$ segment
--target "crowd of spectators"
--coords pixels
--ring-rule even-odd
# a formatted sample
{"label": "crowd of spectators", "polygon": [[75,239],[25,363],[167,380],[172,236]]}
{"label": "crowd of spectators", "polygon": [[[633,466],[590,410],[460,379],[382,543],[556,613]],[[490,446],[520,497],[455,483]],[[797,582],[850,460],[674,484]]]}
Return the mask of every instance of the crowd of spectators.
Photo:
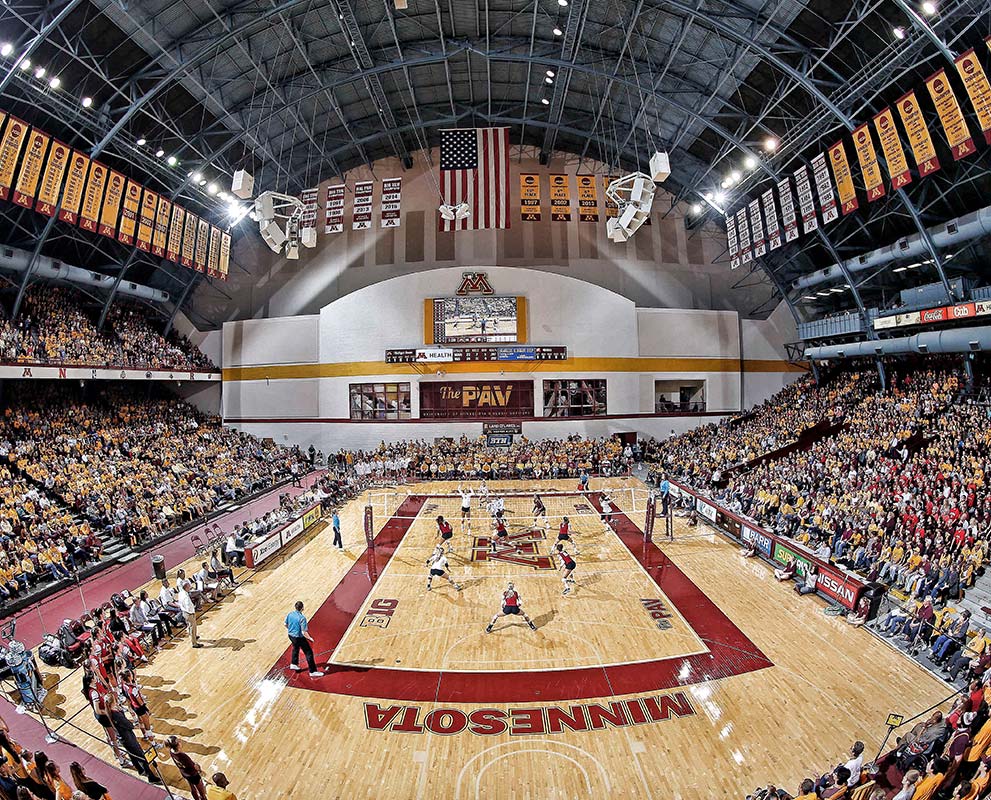
{"label": "crowd of spectators", "polygon": [[383,443],[373,451],[342,451],[333,457],[339,465],[363,478],[392,477],[400,480],[409,478],[427,480],[494,479],[516,479],[520,478],[551,479],[577,476],[583,471],[605,476],[627,474],[637,457],[631,446],[625,446],[616,439],[590,439],[576,435],[561,439],[531,441],[521,436],[510,447],[488,447],[484,436],[473,440],[463,435],[460,439],[435,440],[432,444],[420,439],[388,444]]}
{"label": "crowd of spectators", "polygon": [[103,541],[116,536],[132,547],[208,514],[216,507],[304,473],[308,467],[306,455],[294,449],[278,447],[225,427],[178,399],[140,388],[109,384],[102,388],[33,383],[22,395],[9,392],[0,433],[0,601],[20,596],[38,583],[67,578],[81,566],[100,559]]}
{"label": "crowd of spectators", "polygon": [[0,363],[31,363],[145,369],[216,371],[217,367],[194,345],[184,337],[173,334],[164,337],[160,327],[139,305],[120,300],[111,307],[104,329],[97,328],[98,308],[91,313],[85,306],[79,293],[63,287],[44,285],[27,291],[19,316],[12,320],[5,312],[0,320]]}
{"label": "crowd of spectators", "polygon": [[650,459],[677,469],[679,475],[693,483],[712,480],[720,482],[729,469],[753,460],[795,441],[803,431],[823,422],[833,422],[842,419],[849,409],[877,387],[877,373],[871,370],[840,371],[820,387],[816,386],[813,376],[802,377],[747,413],[718,423],[699,426],[681,436],[669,438],[650,447]]}

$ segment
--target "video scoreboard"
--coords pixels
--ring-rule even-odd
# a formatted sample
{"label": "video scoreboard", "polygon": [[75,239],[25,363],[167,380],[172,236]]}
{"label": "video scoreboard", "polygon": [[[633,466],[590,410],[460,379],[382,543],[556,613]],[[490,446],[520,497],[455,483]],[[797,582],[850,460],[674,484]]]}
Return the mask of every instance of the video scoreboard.
{"label": "video scoreboard", "polygon": [[386,350],[385,363],[485,362],[516,361],[562,361],[568,358],[566,346],[538,346],[516,345],[511,346],[433,348],[411,348]]}

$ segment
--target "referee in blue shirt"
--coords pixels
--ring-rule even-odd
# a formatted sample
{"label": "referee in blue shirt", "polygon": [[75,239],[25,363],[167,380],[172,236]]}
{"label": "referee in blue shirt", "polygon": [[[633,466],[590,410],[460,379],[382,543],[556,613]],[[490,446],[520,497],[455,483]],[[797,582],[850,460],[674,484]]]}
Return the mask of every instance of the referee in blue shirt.
{"label": "referee in blue shirt", "polygon": [[291,644],[291,661],[289,668],[295,671],[300,671],[298,660],[300,649],[304,652],[308,664],[310,677],[316,678],[321,677],[326,673],[317,669],[312,648],[310,644],[313,640],[309,634],[307,620],[303,613],[304,604],[300,601],[296,601],[294,610],[287,615],[285,622]]}
{"label": "referee in blue shirt", "polygon": [[332,525],[334,538],[333,539],[333,545],[342,551],[343,549],[340,527],[340,521],[337,510],[335,509],[332,516]]}

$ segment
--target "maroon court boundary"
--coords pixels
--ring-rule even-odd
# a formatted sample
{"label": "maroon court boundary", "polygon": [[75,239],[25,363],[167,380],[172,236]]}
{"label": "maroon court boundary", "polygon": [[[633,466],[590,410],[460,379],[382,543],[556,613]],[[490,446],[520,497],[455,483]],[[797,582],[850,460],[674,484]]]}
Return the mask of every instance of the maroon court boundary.
{"label": "maroon court boundary", "polygon": [[[268,675],[286,677],[290,686],[349,696],[408,701],[455,703],[514,703],[575,700],[654,692],[744,674],[774,665],[743,632],[653,543],[644,541],[642,532],[624,513],[614,515],[613,526],[617,536],[708,648],[708,652],[636,663],[559,670],[515,672],[428,671],[347,666],[327,663],[324,677],[313,679],[304,671],[297,673],[287,670],[291,653],[288,647]],[[358,559],[310,620],[309,629],[321,653],[333,653],[428,498],[423,495],[410,495],[390,518],[374,541],[375,545]],[[590,493],[584,498],[599,512],[599,493]]]}

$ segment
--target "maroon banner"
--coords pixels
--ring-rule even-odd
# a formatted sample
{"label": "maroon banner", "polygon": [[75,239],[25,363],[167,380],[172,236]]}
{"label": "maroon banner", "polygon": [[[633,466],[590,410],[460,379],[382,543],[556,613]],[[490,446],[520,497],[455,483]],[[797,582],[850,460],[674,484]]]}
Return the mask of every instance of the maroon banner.
{"label": "maroon banner", "polygon": [[432,419],[534,418],[534,381],[499,381],[479,380],[468,382],[420,382],[420,418]]}

